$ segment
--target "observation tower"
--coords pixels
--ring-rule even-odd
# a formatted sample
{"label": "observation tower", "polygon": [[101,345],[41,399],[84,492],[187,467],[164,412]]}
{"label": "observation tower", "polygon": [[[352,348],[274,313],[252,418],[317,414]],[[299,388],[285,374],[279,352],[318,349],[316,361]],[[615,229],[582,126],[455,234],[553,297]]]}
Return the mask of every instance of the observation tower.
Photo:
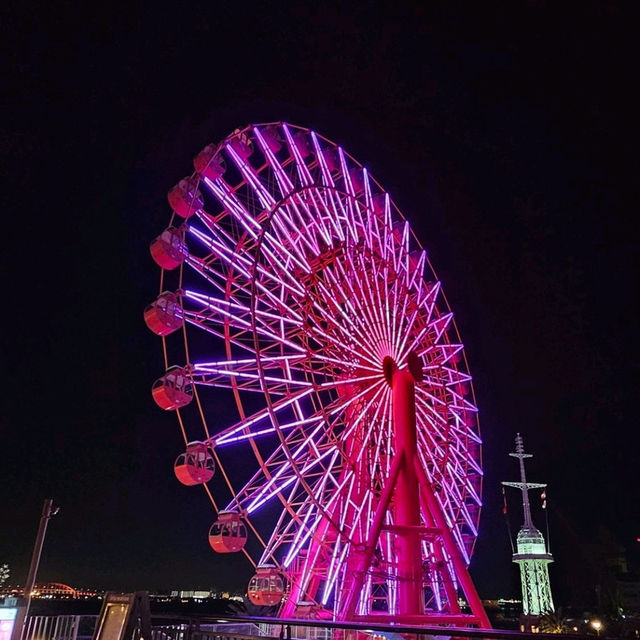
{"label": "observation tower", "polygon": [[524,616],[539,616],[554,611],[548,571],[548,566],[553,560],[542,533],[535,527],[532,521],[529,494],[529,489],[545,488],[547,484],[527,482],[524,463],[524,459],[533,456],[524,452],[523,439],[518,432],[515,440],[516,444],[516,452],[508,454],[512,457],[518,458],[520,471],[520,482],[501,482],[505,486],[519,488],[522,492],[524,522],[518,533],[516,540],[516,549],[512,560],[520,566],[523,612]]}

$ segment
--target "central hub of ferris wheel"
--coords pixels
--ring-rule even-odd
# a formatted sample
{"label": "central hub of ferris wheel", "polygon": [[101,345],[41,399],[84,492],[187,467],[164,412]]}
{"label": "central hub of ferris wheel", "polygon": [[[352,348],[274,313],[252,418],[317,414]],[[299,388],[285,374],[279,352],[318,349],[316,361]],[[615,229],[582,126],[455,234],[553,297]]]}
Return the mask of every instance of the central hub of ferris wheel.
{"label": "central hub of ferris wheel", "polygon": [[[253,603],[270,606],[282,617],[309,616],[322,618],[490,626],[467,570],[477,533],[482,477],[477,409],[461,341],[437,276],[405,219],[379,183],[339,146],[312,131],[283,123],[248,126],[205,148],[194,158],[195,171],[170,190],[171,224],[151,244],[151,254],[162,270],[159,296],[145,311],[145,323],[162,338],[165,371],[151,389],[158,406],[177,413],[186,449],[175,462],[176,477],[185,485],[204,485],[216,516],[209,532],[209,545],[217,554],[242,553],[255,570],[246,592]],[[237,420],[220,428],[220,407],[237,407]],[[467,601],[472,614],[462,614],[459,599]],[[249,455],[254,465],[236,464]],[[266,509],[272,519],[256,516]]]}

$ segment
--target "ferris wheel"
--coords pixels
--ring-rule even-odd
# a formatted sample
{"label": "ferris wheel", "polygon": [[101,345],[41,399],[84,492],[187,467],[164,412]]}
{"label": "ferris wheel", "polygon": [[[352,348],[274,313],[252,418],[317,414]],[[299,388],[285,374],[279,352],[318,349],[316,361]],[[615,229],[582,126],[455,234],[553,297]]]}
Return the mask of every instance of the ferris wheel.
{"label": "ferris wheel", "polygon": [[[152,396],[161,408],[175,412],[186,446],[174,465],[181,483],[204,486],[215,513],[208,539],[214,552],[244,554],[256,570],[247,590],[253,603],[278,606],[281,617],[314,616],[345,620],[430,621],[490,626],[467,571],[478,531],[482,482],[481,441],[471,377],[452,313],[426,253],[390,197],[366,169],[339,146],[311,130],[280,122],[248,126],[205,148],[194,159],[195,173],[179,181],[167,196],[173,213],[168,227],[151,244],[152,257],[161,268],[159,295],[145,310],[145,322],[162,340],[166,372],[153,384]],[[459,594],[466,598],[472,614],[461,613]],[[221,425],[232,403],[237,415]]]}

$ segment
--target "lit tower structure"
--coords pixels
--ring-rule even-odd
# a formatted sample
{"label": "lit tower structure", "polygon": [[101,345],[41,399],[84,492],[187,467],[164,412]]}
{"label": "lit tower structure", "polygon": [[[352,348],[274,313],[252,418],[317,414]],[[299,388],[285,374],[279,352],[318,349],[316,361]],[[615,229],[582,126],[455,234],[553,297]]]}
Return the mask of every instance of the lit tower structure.
{"label": "lit tower structure", "polygon": [[520,475],[520,482],[502,482],[503,485],[517,488],[522,491],[524,522],[517,536],[517,544],[516,551],[513,555],[513,561],[519,565],[521,577],[523,612],[524,616],[536,616],[555,611],[551,593],[548,569],[548,564],[554,561],[548,549],[543,534],[533,525],[529,498],[528,489],[545,488],[547,484],[527,482],[525,472],[524,459],[533,456],[524,452],[523,439],[518,432],[515,440],[516,444],[516,451],[508,455],[519,459]]}

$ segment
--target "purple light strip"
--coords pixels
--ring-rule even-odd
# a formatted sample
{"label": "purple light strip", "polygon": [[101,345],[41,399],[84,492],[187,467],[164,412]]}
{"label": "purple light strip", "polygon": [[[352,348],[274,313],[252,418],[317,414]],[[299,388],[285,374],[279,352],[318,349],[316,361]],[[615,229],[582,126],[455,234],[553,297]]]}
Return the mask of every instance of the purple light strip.
{"label": "purple light strip", "polygon": [[342,148],[338,146],[338,155],[342,174],[347,193],[353,197],[347,199],[347,205],[350,211],[351,217],[355,222],[355,220],[352,209],[353,198],[355,197],[355,193],[344,152]]}
{"label": "purple light strip", "polygon": [[[252,502],[247,509],[247,513],[250,514],[274,496],[280,493],[299,477],[295,475],[291,477],[278,487],[275,488],[273,492],[265,496],[258,502]],[[335,448],[331,448],[326,451],[319,457],[315,459],[303,466],[299,473],[303,476],[309,472],[314,467],[335,450]]]}
{"label": "purple light strip", "polygon": [[[343,442],[348,441],[353,435],[360,422],[370,416],[366,415],[375,403],[375,409],[374,414],[371,418],[369,428],[367,432],[363,437],[359,439],[360,447],[354,461],[357,464],[361,462],[362,456],[365,451],[365,445],[372,437],[372,432],[378,416],[382,403],[378,403],[379,396],[383,394],[383,402],[388,393],[388,388],[382,385],[371,397],[362,411],[358,414],[357,418],[350,423],[349,426],[341,436]],[[346,497],[347,502],[350,500],[351,490],[350,488]],[[343,515],[342,525],[344,525],[344,520],[347,516],[346,511]],[[354,455],[352,451],[351,456]]]}
{"label": "purple light strip", "polygon": [[[231,314],[231,312],[225,310],[225,307],[229,309],[233,309],[245,315],[251,315],[251,309],[245,305],[239,303],[204,295],[191,290],[185,290],[184,295],[193,300],[204,304],[214,311],[225,314],[230,314],[240,322],[245,323],[239,315]],[[266,311],[255,309],[253,314],[258,316],[265,327],[270,327],[264,319],[269,319],[277,321],[283,321],[296,328],[300,328],[301,324],[301,317],[293,318],[285,318],[281,315],[272,314]],[[246,323],[251,326],[250,322]]]}
{"label": "purple light strip", "polygon": [[[265,407],[251,416],[246,418],[217,434],[215,438],[215,444],[219,443],[221,439],[225,439],[244,430],[262,420],[269,418],[270,414],[269,408]],[[293,402],[298,401],[310,394],[314,390],[308,389],[302,389],[290,397],[282,398],[272,405],[272,409],[275,413],[291,405]]]}
{"label": "purple light strip", "polygon": [[340,572],[340,569],[343,567],[345,555],[350,547],[350,543],[344,543],[341,550],[337,543],[334,546],[334,552],[331,559],[326,583],[321,603],[326,604]]}
{"label": "purple light strip", "polygon": [[304,450],[304,448],[318,432],[323,425],[323,421],[321,420],[302,444],[297,448],[288,461],[283,464],[280,468],[262,488],[252,500],[247,509],[250,514],[258,506],[267,500],[281,489],[287,487],[291,478],[285,481],[285,484],[267,496],[265,500],[261,500],[270,488],[282,477],[284,473],[292,470],[292,464]]}
{"label": "purple light strip", "polygon": [[276,201],[268,190],[261,182],[254,170],[247,161],[240,157],[229,142],[225,147],[227,152],[234,162],[247,183],[253,190],[263,208],[269,210],[272,208]]}
{"label": "purple light strip", "polygon": [[[188,230],[210,249],[216,251],[216,257],[227,264],[232,269],[243,275],[248,283],[253,282],[253,276],[251,272],[253,265],[252,261],[221,244],[216,243],[210,238],[192,226]],[[304,291],[296,280],[291,275],[286,283],[283,279],[275,280],[272,272],[266,270],[261,264],[256,264],[255,267],[258,273],[270,280],[278,283],[294,295],[304,295]],[[273,293],[258,279],[255,286],[273,302]],[[286,308],[289,315],[300,318],[300,316],[289,307],[278,301],[277,309]],[[191,255],[187,261],[206,278],[207,274],[203,272],[203,267],[198,267],[198,262],[194,263],[194,259]],[[212,271],[222,282],[226,284],[227,276],[221,273]],[[221,289],[226,295],[226,286],[215,283],[217,288]],[[247,285],[240,286],[248,293]],[[206,270],[212,270],[208,264]]]}
{"label": "purple light strip", "polygon": [[[296,256],[297,265],[306,272],[310,273],[309,259],[307,253],[312,254],[317,251],[316,246],[307,233],[300,234],[295,230],[300,227],[306,229],[309,224],[305,221],[296,222],[291,219],[286,208],[282,206],[276,210],[271,218],[271,229],[273,233],[269,233],[270,243],[277,253],[287,247],[287,253]],[[286,228],[288,223],[290,229]]]}
{"label": "purple light strip", "polygon": [[[378,331],[378,324],[370,314],[367,307],[372,306],[366,304],[356,292],[350,278],[341,261],[337,260],[333,265],[341,274],[334,274],[332,269],[326,268],[328,277],[335,285],[343,296],[345,307],[351,311],[351,317],[341,306],[336,309],[343,318],[350,324],[360,337],[363,345],[370,345],[372,335],[376,336],[380,341],[384,341],[384,336]],[[321,284],[320,289],[324,295],[333,297],[334,293]],[[351,259],[347,257],[353,274],[358,273]],[[340,283],[345,283],[349,290],[345,291]],[[358,308],[354,307],[353,301],[357,302]],[[359,329],[357,325],[361,327],[364,333]],[[370,354],[375,358],[377,354]]]}
{"label": "purple light strip", "polygon": [[[320,336],[325,339],[327,343],[338,347],[343,353],[354,353],[359,359],[363,359],[370,363],[373,368],[379,368],[379,360],[364,351],[357,352],[347,344],[337,338],[337,336],[330,334],[316,326],[312,330],[315,337]],[[314,307],[319,313],[323,319],[332,324],[342,333],[345,334],[345,338],[350,339],[351,337],[336,321],[325,309],[314,303]]]}
{"label": "purple light strip", "polygon": [[[311,354],[312,361],[315,360],[343,366],[345,367],[349,367],[353,366],[354,362],[324,355],[317,352]],[[358,368],[373,372],[374,373],[380,373],[380,366],[375,366],[369,365],[362,362],[358,362]]]}
{"label": "purple light strip", "polygon": [[446,552],[447,551],[443,550],[443,554],[446,562],[448,566],[449,574],[451,577],[454,589],[457,593],[459,586],[456,572],[455,572],[451,558]]}
{"label": "purple light strip", "polygon": [[197,366],[193,368],[197,372],[201,372],[215,375],[219,375],[251,380],[262,380],[279,384],[306,387],[311,387],[314,385],[311,382],[289,378],[279,378],[268,376],[262,376],[257,373],[252,373],[237,371],[221,368]]}
{"label": "purple light strip", "polygon": [[[309,267],[306,255],[300,249],[293,241],[289,243],[296,255],[286,247],[284,243],[277,238],[271,233],[265,231],[263,235],[263,242],[261,248],[262,252],[267,256],[272,267],[278,272],[287,274],[289,278],[293,278],[291,264],[296,266],[304,271],[308,271]],[[284,215],[282,207],[277,212],[278,215]],[[285,261],[281,262],[279,257],[284,257]],[[276,222],[280,221],[276,216]],[[285,229],[284,233],[289,236]]]}
{"label": "purple light strip", "polygon": [[[432,442],[430,448],[440,451],[444,455],[444,449],[437,443],[433,437],[434,432],[445,442],[447,441],[447,433],[442,429],[448,429],[448,424],[445,418],[437,411],[433,407],[431,403],[433,399],[432,396],[422,389],[418,392],[419,387],[416,386],[416,409],[421,420],[418,426],[418,435],[427,434]],[[429,424],[430,428],[425,428],[425,423]],[[443,402],[442,406],[446,411],[446,406]],[[423,396],[427,396],[428,400]]]}
{"label": "purple light strip", "polygon": [[396,356],[399,362],[404,362],[408,354],[408,350],[406,348],[408,339],[413,335],[416,321],[419,316],[419,308],[417,308],[412,312],[410,313],[402,332],[403,336],[397,347]]}
{"label": "purple light strip", "polygon": [[[276,428],[271,425],[269,427],[258,431],[254,431],[233,437],[222,437],[218,434],[207,441],[214,447],[228,444],[245,440],[270,433],[274,433]],[[312,416],[308,418],[304,418],[285,423],[279,423],[279,429],[282,431],[287,431],[300,426],[310,426],[319,420],[323,419],[320,417]]]}
{"label": "purple light strip", "polygon": [[[235,217],[254,240],[258,240],[258,234],[261,227],[253,218],[240,202],[227,184],[220,177],[214,182],[207,178],[203,180],[221,202]],[[283,254],[299,266],[304,268],[305,263],[301,262],[287,250],[285,246],[275,238],[270,233],[265,231],[263,235],[262,249],[263,253],[271,259],[274,266],[277,265],[282,272],[287,272],[286,262],[284,266],[276,256],[279,254]],[[271,248],[270,250],[266,245],[267,243]]]}
{"label": "purple light strip", "polygon": [[[240,490],[236,492],[234,499],[228,508],[235,506],[238,511],[244,511],[244,504],[253,499],[255,492],[263,487],[265,483],[271,476],[270,470],[274,468],[278,468],[286,462],[282,444],[275,448],[268,458],[264,463],[245,485]],[[273,545],[264,550],[268,552]],[[287,440],[291,435],[290,433]]]}
{"label": "purple light strip", "polygon": [[[360,255],[356,264],[350,252],[347,257],[352,273],[357,274],[362,274],[358,281],[360,285],[360,295],[354,295],[354,298],[358,305],[358,309],[369,322],[369,331],[378,337],[379,342],[383,345],[389,345],[390,336],[389,333],[389,320],[387,316],[386,322],[380,310],[382,305],[378,278],[369,276],[367,272],[367,266]],[[369,343],[371,339],[366,339],[365,344]],[[380,361],[379,354],[376,358]],[[375,289],[376,295],[373,294]]]}
{"label": "purple light strip", "polygon": [[[307,527],[307,523],[311,514],[314,512],[315,506],[313,503],[307,503],[309,507],[303,521],[298,530],[291,545],[290,549],[283,561],[283,566],[288,567],[291,562],[297,555],[300,550],[317,528],[324,515],[319,513],[312,525]],[[327,482],[330,476],[328,472],[324,473],[316,498],[325,491]],[[336,450],[328,466],[332,468],[340,453]],[[325,510],[329,510],[331,501],[325,505]]]}
{"label": "purple light strip", "polygon": [[[308,531],[305,535],[304,539],[297,544],[293,546],[287,557],[290,562],[313,532],[316,531],[319,524],[324,517],[322,513],[319,513],[314,523],[309,527]],[[309,566],[310,571],[312,572],[315,566],[321,546],[317,544],[316,557]],[[325,511],[330,511],[332,505],[335,500],[340,494],[338,493],[333,496],[327,504]],[[339,548],[339,539],[336,544]],[[331,463],[336,460],[335,459],[335,456]],[[308,560],[311,560],[310,556],[308,556]],[[336,452],[336,458],[338,453]],[[306,566],[305,568],[305,574],[306,572]]]}
{"label": "purple light strip", "polygon": [[[204,305],[210,310],[223,316],[233,321],[236,328],[247,330],[252,330],[252,323],[235,315],[223,308],[226,305],[237,308],[241,306],[221,300],[218,300],[187,290],[185,296]],[[265,338],[272,339],[298,352],[304,353],[306,348],[288,340],[286,340],[266,328],[269,325],[263,324],[263,328],[256,327],[256,331]],[[256,312],[259,318],[265,312]],[[247,315],[249,310],[245,307]]]}
{"label": "purple light strip", "polygon": [[453,398],[452,408],[459,411],[477,413],[478,409],[474,404],[467,400],[456,392],[455,389],[450,389],[450,392]]}
{"label": "purple light strip", "polygon": [[[407,351],[416,350],[421,340],[431,332],[435,332],[436,336],[429,340],[429,345],[433,345],[437,341],[451,321],[454,314],[450,313],[430,322],[418,332],[409,347]],[[418,351],[419,355],[421,355],[427,351]]]}
{"label": "purple light strip", "polygon": [[[296,401],[294,404],[294,411],[297,417],[302,420],[305,417],[299,402]],[[289,362],[285,363],[286,374],[288,377],[292,377],[292,371]],[[282,332],[284,330],[284,326],[282,324],[281,328]]]}
{"label": "purple light strip", "polygon": [[[390,322],[388,313],[382,311],[388,304],[389,295],[382,295],[380,288],[382,284],[380,279],[375,272],[373,256],[371,260],[372,274],[370,277],[364,277],[360,280],[365,283],[367,290],[369,306],[373,314],[372,323],[375,327],[380,327],[379,335],[381,344],[386,346],[387,349],[391,349],[392,341],[390,327]],[[361,272],[368,274],[368,266],[361,255],[359,258]],[[352,268],[356,269],[355,263]],[[383,305],[383,298],[386,300]]]}
{"label": "purple light strip", "polygon": [[457,438],[467,438],[472,441],[479,445],[482,445],[482,440],[477,433],[473,431],[473,429],[469,427],[463,422],[453,419],[455,420],[451,421],[450,428],[458,434]]}
{"label": "purple light strip", "polygon": [[[342,226],[336,216],[330,214],[333,204],[333,191],[325,191],[315,188],[313,192],[315,196],[311,201],[316,212],[316,216],[323,219],[331,230],[330,235],[337,238],[341,242],[345,242],[347,237],[344,232]],[[318,202],[320,205],[320,210],[318,207]]]}
{"label": "purple light strip", "polygon": [[374,205],[369,175],[367,169],[363,167],[363,180],[365,199],[365,204],[367,209],[366,228],[365,234],[368,245],[372,252],[382,256],[381,242],[382,241],[378,225],[380,221],[377,215],[374,211]]}
{"label": "purple light strip", "polygon": [[256,138],[261,150],[274,173],[280,190],[281,197],[284,198],[290,194],[294,190],[294,186],[275,155],[271,150],[265,140],[259,128],[254,126],[253,130]]}
{"label": "purple light strip", "polygon": [[[315,553],[313,557],[308,553],[301,578],[302,589],[304,593],[307,589],[309,580],[314,573],[321,552],[322,544],[315,545]],[[291,558],[295,556],[311,534],[316,530],[324,515],[320,513],[312,527],[311,526],[301,542],[292,548],[293,554],[291,554]],[[320,492],[315,496],[318,501],[326,483],[327,474],[325,473],[320,489]],[[332,468],[339,453],[337,449],[329,465],[329,469]],[[330,505],[327,505],[325,511],[330,509]]]}
{"label": "purple light strip", "polygon": [[426,305],[428,310],[427,316],[430,320],[433,315],[433,312],[435,308],[438,295],[441,290],[441,281],[436,281],[430,289],[426,292],[425,299],[420,301],[420,305]]}
{"label": "purple light strip", "polygon": [[[443,606],[441,588],[438,580],[437,571],[433,566],[434,559],[433,557],[434,553],[432,549],[433,544],[429,544],[423,541],[422,548],[423,557],[427,559],[429,566],[429,570],[431,585],[436,603],[437,610],[442,612]],[[447,579],[442,576],[442,572],[440,572],[441,580]]]}
{"label": "purple light strip", "polygon": [[[365,445],[375,438],[376,448],[374,459],[378,459],[382,430],[377,428],[378,426],[377,421],[384,402],[386,407],[386,402],[390,395],[390,388],[387,386],[381,386],[369,400],[367,404],[359,414],[356,420],[356,424],[361,420],[369,417],[367,414],[372,405],[377,402],[379,396],[383,395],[382,402],[376,404],[373,416],[370,417],[370,422],[368,429],[361,441],[361,446],[359,451],[355,458],[356,463],[360,462],[363,455],[366,449]],[[373,433],[374,428],[376,428],[376,434]]]}
{"label": "purple light strip", "polygon": [[[189,225],[186,230],[197,239],[211,252],[219,259],[231,264],[230,256],[234,257],[233,264],[234,268],[244,275],[248,280],[251,276],[250,271],[251,265],[249,261],[243,256],[236,254],[223,242],[213,234],[210,236],[201,231],[193,225]],[[238,263],[242,264],[241,268]]]}
{"label": "purple light strip", "polygon": [[313,184],[313,180],[309,171],[295,143],[292,135],[287,125],[283,123],[282,126],[289,148],[291,155],[294,157],[300,181],[303,186],[309,186]]}
{"label": "purple light strip", "polygon": [[[468,492],[473,500],[478,506],[482,506],[482,501],[480,497],[475,489],[469,479],[469,474],[465,473],[460,476],[465,485]],[[474,524],[475,534],[477,534],[477,530]]]}
{"label": "purple light strip", "polygon": [[217,178],[215,182],[206,177],[202,179],[206,185],[220,202],[234,217],[241,225],[246,232],[251,236],[253,240],[257,240],[260,230],[260,226],[246,210],[238,200],[230,188],[222,178]]}
{"label": "purple light strip", "polygon": [[385,192],[384,220],[383,229],[383,243],[382,245],[383,259],[387,261],[390,259],[393,260],[394,256],[389,256],[389,250],[393,248],[394,245],[392,229],[392,223],[391,200],[389,194]]}
{"label": "purple light strip", "polygon": [[388,212],[390,217],[390,200],[389,195],[385,193],[384,196],[384,209],[381,216],[372,210],[370,217],[372,227],[375,231],[374,235],[377,240],[377,250],[374,251],[380,256],[382,262],[387,262],[387,254],[385,227],[385,219]]}
{"label": "purple light strip", "polygon": [[308,200],[302,200],[302,193],[292,200],[292,205],[297,208],[296,203],[299,199],[299,204],[306,214],[309,219],[314,222],[317,228],[318,232],[322,237],[323,241],[328,245],[332,245],[332,239],[336,238],[340,239],[340,235],[336,233],[335,226],[331,224],[331,220],[326,214],[321,211],[318,205],[319,200],[324,208],[324,201],[321,197],[318,189],[314,189],[308,193]]}
{"label": "purple light strip", "polygon": [[311,134],[312,142],[320,170],[323,184],[328,187],[334,187],[335,185],[333,179],[317,137],[316,133],[312,131]]}
{"label": "purple light strip", "polygon": [[441,369],[448,377],[448,381],[446,382],[446,386],[451,387],[456,387],[462,383],[469,383],[472,381],[472,377],[468,374],[463,371],[444,366],[442,366]]}
{"label": "purple light strip", "polygon": [[442,315],[431,323],[433,328],[436,332],[436,336],[433,342],[438,342],[447,329],[453,318],[453,313],[450,312]]}
{"label": "purple light strip", "polygon": [[[243,366],[245,365],[256,366],[256,358],[243,359],[223,360],[198,363],[193,366],[197,369],[211,366],[215,367],[232,366]],[[300,362],[304,360],[305,356],[304,356],[298,354],[294,355],[265,356],[261,358],[261,362],[266,365],[275,364],[276,368],[283,363],[289,361]]]}
{"label": "purple light strip", "polygon": [[400,310],[398,298],[402,296],[399,290],[400,282],[400,278],[397,276],[392,286],[392,295],[387,298],[391,298],[392,310],[391,333],[391,343],[394,347],[395,355],[397,355],[397,349],[399,337],[398,333],[401,327],[400,326],[404,318],[404,307],[406,307],[406,294],[404,295],[405,303],[401,312]]}
{"label": "purple light strip", "polygon": [[[335,310],[341,318],[345,320],[360,338],[360,353],[367,352],[372,363],[380,361],[376,353],[371,352],[371,337],[377,337],[382,343],[383,337],[379,332],[376,323],[371,320],[362,299],[358,296],[350,285],[350,292],[344,292],[341,286],[336,284],[337,287],[344,299],[344,306],[352,312],[350,316],[345,309],[336,305]],[[318,290],[329,300],[335,299],[336,293],[331,288],[327,288],[324,284],[318,283]],[[335,324],[349,341],[354,335],[340,324]],[[318,307],[327,321],[336,322],[328,312],[324,308]],[[331,281],[338,281],[328,267],[324,270]],[[354,299],[358,304],[357,308],[352,305]]]}
{"label": "purple light strip", "polygon": [[[183,316],[186,322],[207,333],[220,339],[225,340],[226,338],[224,333],[207,324],[204,324],[201,320],[200,316],[183,309]],[[228,339],[233,345],[245,351],[246,352],[254,354],[255,352],[251,345],[244,343],[232,336]]]}
{"label": "purple light strip", "polygon": [[422,250],[416,266],[415,270],[410,273],[410,278],[407,283],[407,287],[410,288],[419,282],[422,284],[424,268],[426,261],[426,251]]}
{"label": "purple light strip", "polygon": [[[464,477],[459,473],[453,469],[451,464],[447,462],[447,466],[450,473],[451,477],[456,479],[451,484],[454,490],[459,508],[459,512],[475,537],[479,533],[470,515],[464,498],[460,492],[459,488],[461,483],[464,483]],[[477,493],[474,497],[474,500],[477,498]]]}
{"label": "purple light strip", "polygon": [[373,211],[373,202],[368,170],[364,167],[362,167],[363,189],[364,190],[365,204],[369,214],[368,217],[372,217]]}
{"label": "purple light strip", "polygon": [[[271,434],[275,432],[275,428],[272,426],[267,428],[256,431],[231,438],[220,439],[212,438],[211,440],[214,446],[222,446],[255,438],[262,435]],[[302,421],[296,421],[286,424],[282,424],[278,427],[283,431],[299,425]]]}
{"label": "purple light strip", "polygon": [[360,257],[361,267],[365,274],[369,272],[368,266],[371,266],[371,276],[367,281],[371,305],[377,321],[381,327],[383,332],[383,337],[382,344],[386,346],[386,351],[383,355],[393,355],[394,343],[395,322],[393,318],[394,306],[391,301],[392,295],[388,288],[384,291],[380,290],[384,283],[388,282],[388,272],[384,266],[382,277],[377,273],[375,256],[371,255],[369,264],[365,263],[364,258]]}
{"label": "purple light strip", "polygon": [[[310,269],[309,255],[316,256],[319,252],[318,241],[313,231],[314,227],[319,229],[317,220],[312,217],[306,204],[301,199],[303,194],[294,194],[289,199],[286,206],[282,205],[277,209],[272,219],[272,225],[280,229],[286,241],[295,248],[301,259],[306,265],[307,269]],[[301,248],[298,244],[303,244],[307,252]],[[306,230],[300,234],[300,229]],[[284,223],[289,225],[289,230]]]}
{"label": "purple light strip", "polygon": [[226,289],[224,284],[225,278],[223,274],[204,262],[204,261],[192,255],[190,255],[186,260],[187,265],[217,291],[224,296]]}
{"label": "purple light strip", "polygon": [[347,408],[351,404],[355,402],[359,399],[364,395],[372,391],[376,387],[385,384],[384,378],[381,378],[380,380],[371,385],[366,389],[351,397],[339,403],[332,403],[331,408],[328,412],[330,416],[333,416]]}
{"label": "purple light strip", "polygon": [[348,214],[347,210],[344,206],[342,197],[330,189],[327,193],[327,207],[331,212],[332,210],[337,224],[342,223],[346,228],[346,235],[344,235],[345,242],[350,237],[356,244],[358,240],[357,230],[353,226],[352,220]]}
{"label": "purple light strip", "polygon": [[352,220],[352,227],[354,231],[354,239],[356,242],[360,240],[365,240],[366,236],[365,232],[366,226],[362,217],[360,207],[355,195],[355,191],[346,159],[342,149],[338,147],[341,169],[343,173],[347,192],[351,197],[343,198],[346,203],[347,216]]}
{"label": "purple light strip", "polygon": [[[434,476],[433,471],[440,473],[440,469],[434,469],[429,466],[427,458],[426,459],[427,454],[420,448],[418,448],[418,455],[421,465],[425,472],[430,483],[433,483],[436,479]],[[450,512],[451,506],[448,502],[448,498],[443,501],[441,494],[445,492],[434,493],[435,498],[441,506],[444,517],[448,527],[451,528],[456,524],[451,520]],[[447,488],[445,479],[441,476],[440,480],[446,490]]]}
{"label": "purple light strip", "polygon": [[[403,270],[402,267],[404,266],[401,261],[405,259],[409,252],[409,226],[407,220],[403,223],[400,241],[396,245],[402,250],[394,252],[393,256],[394,260],[394,268],[397,274]],[[406,271],[406,266],[404,270]]]}

